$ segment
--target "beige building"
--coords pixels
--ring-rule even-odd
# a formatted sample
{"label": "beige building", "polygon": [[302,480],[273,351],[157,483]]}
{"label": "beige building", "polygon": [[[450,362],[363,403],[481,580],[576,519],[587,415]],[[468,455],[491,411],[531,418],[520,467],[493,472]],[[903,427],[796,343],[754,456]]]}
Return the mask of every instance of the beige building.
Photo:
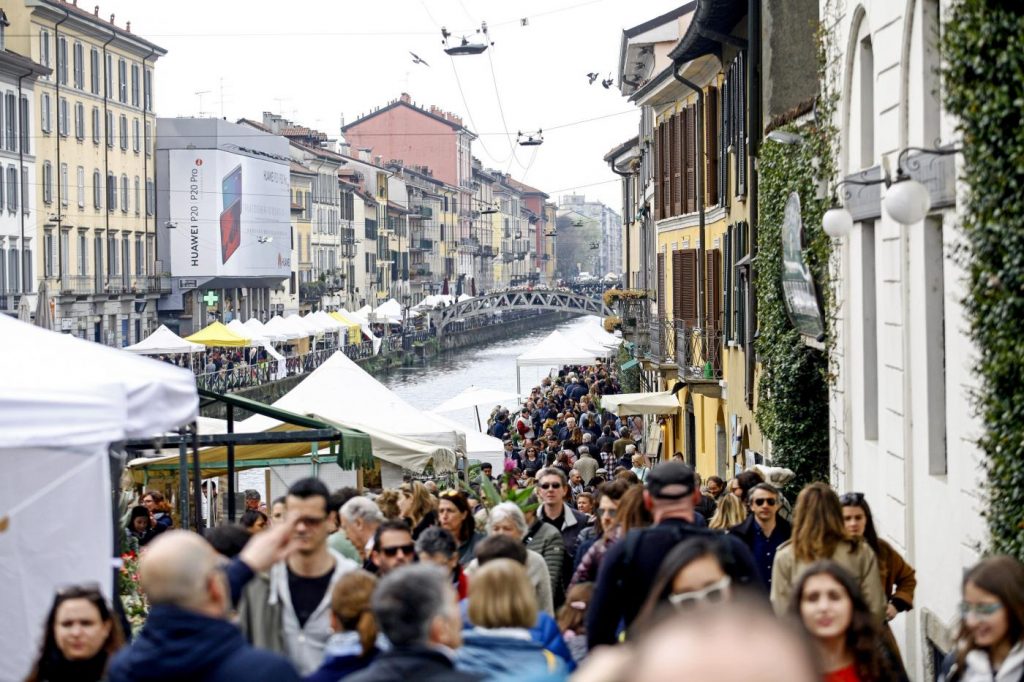
{"label": "beige building", "polygon": [[155,122],[153,95],[154,63],[167,51],[114,22],[76,6],[55,0],[33,0],[5,7],[9,22],[7,48],[53,70],[36,81],[33,109],[38,112],[35,157],[37,220],[34,269],[52,292],[55,323],[62,330],[109,345],[124,346],[138,341],[156,328],[156,299],[170,287],[155,251],[156,233],[153,145]]}

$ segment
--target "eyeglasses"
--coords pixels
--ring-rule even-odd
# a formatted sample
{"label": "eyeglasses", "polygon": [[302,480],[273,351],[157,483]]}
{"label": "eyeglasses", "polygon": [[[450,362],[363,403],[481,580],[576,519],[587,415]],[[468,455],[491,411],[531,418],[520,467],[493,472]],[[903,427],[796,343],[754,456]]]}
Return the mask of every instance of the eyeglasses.
{"label": "eyeglasses", "polygon": [[724,576],[722,579],[700,590],[672,594],[668,595],[668,601],[679,610],[690,608],[704,602],[711,604],[721,603],[728,597],[731,580],[730,576]]}
{"label": "eyeglasses", "polygon": [[543,490],[555,489],[556,490],[561,489],[562,485],[559,481],[559,483],[547,483],[539,484],[539,488]]}
{"label": "eyeglasses", "polygon": [[840,496],[840,500],[841,506],[860,506],[864,501],[865,497],[863,493],[857,492],[848,492]]}
{"label": "eyeglasses", "polygon": [[776,498],[758,498],[752,500],[751,503],[754,506],[761,506],[766,505],[770,507],[774,507],[777,503]]}
{"label": "eyeglasses", "polygon": [[379,550],[387,557],[392,558],[396,556],[400,552],[406,556],[412,556],[415,551],[415,545],[410,543],[411,544],[384,547]]}
{"label": "eyeglasses", "polygon": [[973,604],[966,602],[962,602],[959,607],[960,612],[963,617],[973,614],[976,618],[987,618],[992,616],[1004,607],[1000,602],[990,603],[985,603]]}

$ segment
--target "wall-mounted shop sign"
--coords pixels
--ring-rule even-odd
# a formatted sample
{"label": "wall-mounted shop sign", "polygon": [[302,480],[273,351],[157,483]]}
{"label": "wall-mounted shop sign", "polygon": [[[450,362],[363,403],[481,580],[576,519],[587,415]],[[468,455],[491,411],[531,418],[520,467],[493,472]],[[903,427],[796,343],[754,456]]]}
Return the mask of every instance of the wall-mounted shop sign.
{"label": "wall-mounted shop sign", "polygon": [[812,275],[803,255],[804,239],[800,200],[797,192],[791,192],[785,205],[782,229],[782,254],[783,258],[782,283],[785,306],[792,324],[798,332],[820,343],[825,337],[822,307]]}

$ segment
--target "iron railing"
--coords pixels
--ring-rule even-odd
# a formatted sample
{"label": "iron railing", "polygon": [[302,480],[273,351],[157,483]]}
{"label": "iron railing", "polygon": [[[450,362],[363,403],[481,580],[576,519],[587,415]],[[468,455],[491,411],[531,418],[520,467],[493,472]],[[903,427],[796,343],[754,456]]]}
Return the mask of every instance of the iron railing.
{"label": "iron railing", "polygon": [[705,380],[713,381],[722,379],[723,341],[723,330],[711,328],[702,329],[684,324],[683,321],[675,320],[675,355],[680,374],[684,380],[695,381]]}
{"label": "iron railing", "polygon": [[[230,391],[263,384],[278,378],[278,360],[266,360],[250,364],[238,364],[231,368],[212,372],[202,372],[196,375],[197,387],[220,392]],[[312,372],[336,352],[338,348],[326,348],[312,351],[284,359],[287,377]]]}

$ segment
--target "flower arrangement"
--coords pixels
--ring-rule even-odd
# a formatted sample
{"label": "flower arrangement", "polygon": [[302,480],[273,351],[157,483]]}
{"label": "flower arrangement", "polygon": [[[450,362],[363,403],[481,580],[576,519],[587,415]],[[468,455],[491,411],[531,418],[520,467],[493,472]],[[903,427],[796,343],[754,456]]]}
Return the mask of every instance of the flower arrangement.
{"label": "flower arrangement", "polygon": [[139,555],[134,551],[128,551],[121,554],[121,565],[118,578],[118,592],[127,618],[131,626],[133,634],[137,633],[144,625],[148,612],[148,604],[140,589],[138,572],[139,568]]}

